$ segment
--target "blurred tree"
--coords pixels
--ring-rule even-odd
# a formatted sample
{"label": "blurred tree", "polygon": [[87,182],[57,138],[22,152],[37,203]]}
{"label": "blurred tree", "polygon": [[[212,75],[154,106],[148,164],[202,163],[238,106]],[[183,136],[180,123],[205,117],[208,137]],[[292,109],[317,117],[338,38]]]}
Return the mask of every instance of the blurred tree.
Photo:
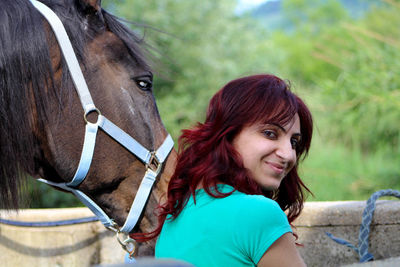
{"label": "blurred tree", "polygon": [[[400,101],[398,92],[400,79],[396,72],[399,65],[400,31],[399,2],[394,0],[376,1],[369,2],[371,6],[365,17],[353,19],[339,1],[330,0],[322,1],[288,0],[282,2],[284,15],[293,24],[294,32],[288,32],[277,31],[269,36],[275,50],[280,48],[279,53],[274,53],[272,58],[279,70],[299,84],[310,89],[323,104],[318,106],[324,111],[318,116],[323,117],[323,123],[330,130],[325,132],[321,129],[322,134],[332,139],[361,148],[365,152],[369,151],[373,152],[384,147],[400,152],[400,126],[392,122],[400,117],[399,105]],[[336,125],[332,129],[327,125]]]}
{"label": "blurred tree", "polygon": [[302,34],[306,32],[313,35],[319,35],[327,26],[331,26],[336,24],[342,20],[348,18],[348,14],[341,3],[336,0],[327,0],[323,1],[319,0],[310,1],[304,0],[286,0],[282,2],[286,18],[290,21],[295,29],[302,31]]}
{"label": "blurred tree", "polygon": [[23,206],[31,208],[56,208],[73,207],[84,206],[73,194],[61,191],[43,183],[37,181],[33,179],[28,179],[25,190],[26,194],[30,198],[25,198],[23,202]]}
{"label": "blurred tree", "polygon": [[332,60],[331,64],[336,65],[339,70],[339,75],[318,81],[322,88],[326,103],[329,104],[331,122],[340,126],[334,128],[342,141],[355,146],[359,146],[364,152],[373,152],[383,148],[389,148],[399,155],[400,149],[400,126],[394,122],[400,120],[400,79],[396,71],[400,66],[400,17],[398,16],[400,9],[398,5],[391,4],[377,9],[373,9],[362,21],[346,22],[339,24],[339,29],[330,30],[319,37],[315,46],[318,53]]}
{"label": "blurred tree", "polygon": [[[400,10],[400,2],[393,0],[377,1],[364,16],[360,18],[339,15],[343,12],[334,12],[337,19],[333,20],[328,18],[331,14],[327,8],[311,9],[310,5],[319,6],[315,2],[329,5],[329,1],[303,1],[299,0],[295,6],[286,2],[287,14],[296,18],[302,17],[309,21],[290,35],[282,33],[285,53],[290,56],[287,60],[301,67],[297,68],[288,67],[289,77],[295,77],[297,83],[312,90],[311,104],[316,121],[317,132],[310,158],[305,165],[305,177],[320,200],[341,199],[358,199],[365,198],[378,189],[387,188],[400,189],[400,127],[398,123],[400,116],[400,79],[396,72],[400,63],[400,19],[398,15]],[[296,46],[288,44],[291,42],[301,45]],[[319,16],[312,16],[315,12]],[[333,190],[328,188],[338,188]]]}
{"label": "blurred tree", "polygon": [[166,0],[162,1],[151,0],[147,1],[125,0],[112,7],[118,15],[142,25],[152,25],[143,27],[132,25],[132,29],[145,36],[147,42],[153,49],[153,54],[158,72],[154,86],[161,115],[165,124],[176,140],[182,128],[186,128],[202,118],[210,97],[226,82],[236,77],[251,73],[269,70],[270,53],[275,53],[268,49],[272,45],[262,42],[260,36],[266,30],[256,26],[249,17],[238,17],[234,12],[236,0],[206,1]]}

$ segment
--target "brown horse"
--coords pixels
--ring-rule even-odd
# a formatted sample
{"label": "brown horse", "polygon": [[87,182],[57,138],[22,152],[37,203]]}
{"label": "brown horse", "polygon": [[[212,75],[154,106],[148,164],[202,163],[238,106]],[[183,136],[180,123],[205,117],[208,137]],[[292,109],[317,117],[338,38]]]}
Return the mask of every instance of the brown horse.
{"label": "brown horse", "polygon": [[[54,183],[65,183],[71,180],[77,168],[81,155],[85,132],[84,112],[69,71],[55,36],[48,23],[28,0],[2,0],[0,11],[0,178],[1,206],[5,208],[18,208],[20,189],[26,174],[35,178],[41,177]],[[152,74],[141,49],[142,40],[120,23],[118,19],[100,7],[100,0],[40,0],[58,15],[65,27],[70,39],[94,102],[101,113],[151,152],[157,150],[168,135],[161,121],[152,92]],[[146,170],[145,165],[135,156],[104,132],[99,130],[97,135],[93,158],[86,179],[76,187],[91,198],[119,227],[124,224],[139,186]],[[154,186],[139,224],[132,232],[149,231],[157,222],[153,212],[160,196],[165,191],[168,180],[174,168],[176,154],[173,150],[169,155]],[[153,255],[153,244],[147,244],[140,249],[140,255]],[[88,121],[96,121],[96,111],[88,114]]]}

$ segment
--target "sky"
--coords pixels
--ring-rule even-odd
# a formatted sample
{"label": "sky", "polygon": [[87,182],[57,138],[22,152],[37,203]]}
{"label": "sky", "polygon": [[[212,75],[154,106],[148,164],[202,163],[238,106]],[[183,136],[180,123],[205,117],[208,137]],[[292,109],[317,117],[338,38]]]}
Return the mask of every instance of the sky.
{"label": "sky", "polygon": [[243,12],[254,7],[259,5],[269,0],[238,0],[238,5],[236,9],[237,12]]}

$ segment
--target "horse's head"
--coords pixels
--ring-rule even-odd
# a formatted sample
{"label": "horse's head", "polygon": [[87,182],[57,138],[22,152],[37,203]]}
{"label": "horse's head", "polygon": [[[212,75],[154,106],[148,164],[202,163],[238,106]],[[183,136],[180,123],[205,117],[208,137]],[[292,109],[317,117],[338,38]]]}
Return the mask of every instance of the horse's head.
{"label": "horse's head", "polygon": [[[2,201],[10,207],[15,203],[15,192],[18,185],[18,172],[22,169],[34,177],[42,177],[53,182],[69,182],[74,175],[81,155],[85,130],[84,112],[55,36],[45,19],[33,7],[28,0],[4,0],[0,14],[1,30],[0,64],[1,76],[0,139],[1,137],[0,165]],[[61,19],[71,40],[94,103],[103,115],[149,150],[156,150],[163,142],[167,135],[159,115],[152,92],[152,73],[139,47],[141,41],[115,18],[100,7],[100,0],[65,0],[61,1],[43,0]],[[143,162],[102,131],[98,131],[93,159],[86,178],[77,188],[92,198],[120,226],[124,223],[139,185],[146,169]],[[148,204],[154,207],[157,202],[156,195],[163,191],[174,165],[175,155],[173,151],[169,157]],[[147,209],[148,216],[144,216],[141,225],[142,230],[149,230],[148,226],[154,225],[152,217],[153,209]],[[90,112],[86,118],[93,123],[98,119],[95,112]]]}

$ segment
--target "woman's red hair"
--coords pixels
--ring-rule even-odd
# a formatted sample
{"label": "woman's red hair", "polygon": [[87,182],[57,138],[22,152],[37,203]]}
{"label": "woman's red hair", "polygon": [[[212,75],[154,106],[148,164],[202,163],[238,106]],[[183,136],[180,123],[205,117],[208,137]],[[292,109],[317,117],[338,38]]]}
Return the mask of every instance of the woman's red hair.
{"label": "woman's red hair", "polygon": [[296,113],[299,115],[302,140],[296,151],[298,158],[304,158],[310,148],[313,124],[310,111],[301,99],[291,92],[287,83],[274,75],[261,74],[240,78],[230,82],[214,95],[210,102],[204,123],[199,123],[192,129],[183,130],[179,140],[179,151],[175,171],[169,183],[166,202],[160,206],[159,215],[159,225],[153,232],[142,235],[133,235],[140,241],[146,241],[158,236],[167,217],[172,220],[177,217],[185,206],[190,196],[195,197],[195,190],[200,185],[209,194],[215,197],[224,197],[228,195],[211,189],[219,183],[227,184],[244,193],[263,195],[276,201],[283,210],[287,210],[288,219],[290,223],[299,215],[303,207],[304,197],[303,189],[309,191],[298,176],[297,165],[293,168],[283,180],[278,190],[274,191],[265,191],[250,177],[248,172],[244,167],[241,157],[235,150],[232,144],[232,140],[245,126],[259,122],[267,124],[278,124],[283,126],[290,122]]}

